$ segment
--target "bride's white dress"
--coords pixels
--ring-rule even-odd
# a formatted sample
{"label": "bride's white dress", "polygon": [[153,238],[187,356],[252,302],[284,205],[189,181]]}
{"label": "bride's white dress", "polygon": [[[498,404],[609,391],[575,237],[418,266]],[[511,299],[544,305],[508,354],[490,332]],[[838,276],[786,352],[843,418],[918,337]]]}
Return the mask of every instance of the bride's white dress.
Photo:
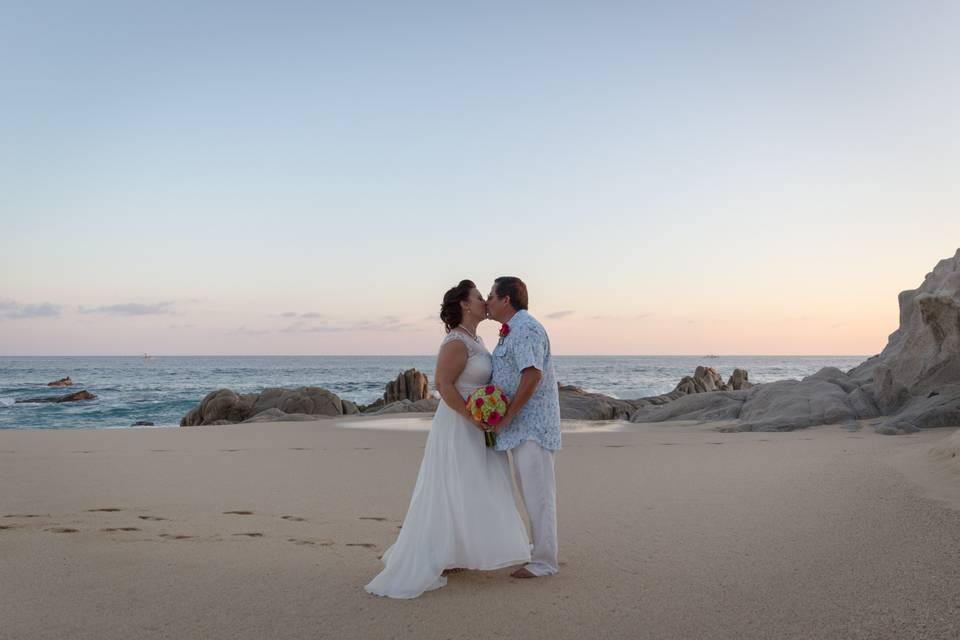
{"label": "bride's white dress", "polygon": [[[440,574],[447,568],[489,570],[530,562],[530,546],[527,532],[514,500],[507,454],[485,446],[484,433],[441,401],[434,417],[408,510],[397,540],[383,555],[384,569],[364,588],[372,594],[397,598],[416,598],[425,591],[445,586],[447,579]],[[463,340],[469,354],[465,369],[455,383],[457,390],[464,399],[476,389],[488,383],[492,369],[491,356],[483,344],[457,331],[453,331],[442,341]]]}

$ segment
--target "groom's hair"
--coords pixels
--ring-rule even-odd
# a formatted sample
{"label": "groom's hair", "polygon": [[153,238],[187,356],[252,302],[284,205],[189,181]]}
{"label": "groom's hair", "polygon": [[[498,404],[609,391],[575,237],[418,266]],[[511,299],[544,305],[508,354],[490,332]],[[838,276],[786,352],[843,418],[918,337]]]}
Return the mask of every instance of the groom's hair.
{"label": "groom's hair", "polygon": [[528,295],[525,283],[517,277],[503,276],[495,279],[494,286],[498,298],[509,296],[511,305],[516,311],[528,309]]}

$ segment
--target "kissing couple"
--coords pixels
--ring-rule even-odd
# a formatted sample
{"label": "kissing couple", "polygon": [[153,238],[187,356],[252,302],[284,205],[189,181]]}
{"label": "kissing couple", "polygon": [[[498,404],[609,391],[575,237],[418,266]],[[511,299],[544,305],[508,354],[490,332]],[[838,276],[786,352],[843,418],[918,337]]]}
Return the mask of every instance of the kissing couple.
{"label": "kissing couple", "polygon": [[[515,578],[535,578],[558,573],[558,555],[554,453],[561,448],[559,396],[547,332],[528,311],[527,286],[517,277],[497,277],[486,300],[471,280],[464,280],[444,294],[440,317],[447,329],[437,357],[435,381],[441,400],[432,422],[411,500],[397,540],[381,557],[385,568],[364,588],[371,594],[396,598],[416,598],[424,592],[446,586],[448,574],[465,570],[491,570],[523,564],[510,575]],[[466,402],[476,392],[491,391],[491,386],[505,394],[508,401],[505,413],[483,422]],[[491,355],[476,331],[480,322],[488,318],[501,323],[500,338]],[[512,455],[515,477],[531,524],[532,542],[513,496],[508,450]],[[488,433],[495,433],[494,446],[488,446]]]}

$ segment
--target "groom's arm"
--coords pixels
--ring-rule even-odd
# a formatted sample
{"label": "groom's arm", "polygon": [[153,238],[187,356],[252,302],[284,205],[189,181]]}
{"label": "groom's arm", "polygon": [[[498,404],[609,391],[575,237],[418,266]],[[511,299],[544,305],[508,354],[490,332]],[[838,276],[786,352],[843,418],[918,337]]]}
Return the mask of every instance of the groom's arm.
{"label": "groom's arm", "polygon": [[543,376],[542,372],[533,365],[522,370],[521,377],[517,390],[509,405],[504,419],[494,428],[494,432],[498,433],[507,426],[534,394]]}

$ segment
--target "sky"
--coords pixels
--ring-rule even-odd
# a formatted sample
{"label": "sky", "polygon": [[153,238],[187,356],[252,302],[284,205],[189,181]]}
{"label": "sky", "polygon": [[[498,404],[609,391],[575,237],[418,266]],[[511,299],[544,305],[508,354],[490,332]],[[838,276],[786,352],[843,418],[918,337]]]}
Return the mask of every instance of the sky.
{"label": "sky", "polygon": [[[960,2],[758,2],[261,2],[3,2],[0,11],[0,355],[433,354],[444,332],[437,313],[445,290],[467,277],[486,294],[497,275],[521,276],[530,290],[530,312],[545,324],[555,354],[725,354],[868,355],[880,352],[898,321],[897,297],[960,247],[960,38]],[[492,345],[499,325],[485,321],[479,331]]]}

